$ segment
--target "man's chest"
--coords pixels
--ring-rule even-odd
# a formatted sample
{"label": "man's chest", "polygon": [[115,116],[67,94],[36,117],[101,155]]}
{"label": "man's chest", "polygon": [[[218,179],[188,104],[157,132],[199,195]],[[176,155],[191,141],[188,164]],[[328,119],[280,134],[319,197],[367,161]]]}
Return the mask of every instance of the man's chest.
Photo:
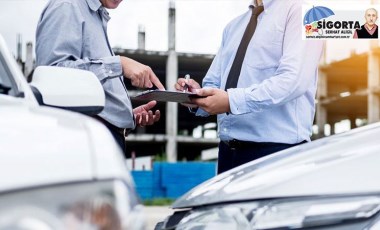
{"label": "man's chest", "polygon": [[99,18],[101,17],[94,16],[86,20],[83,26],[83,49],[82,49],[84,57],[95,58],[99,58],[107,56],[111,56],[113,54],[109,42],[107,34],[107,25]]}

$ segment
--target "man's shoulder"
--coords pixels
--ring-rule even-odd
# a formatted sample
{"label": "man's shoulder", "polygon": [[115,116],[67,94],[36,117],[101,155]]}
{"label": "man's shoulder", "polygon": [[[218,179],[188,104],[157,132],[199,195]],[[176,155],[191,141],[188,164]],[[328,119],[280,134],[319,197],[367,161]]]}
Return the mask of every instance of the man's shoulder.
{"label": "man's shoulder", "polygon": [[245,16],[246,18],[247,14],[250,14],[250,11],[248,11],[236,17],[229,22],[225,27],[226,31],[227,30],[232,27],[233,29],[236,25],[240,25],[241,22],[244,18]]}
{"label": "man's shoulder", "polygon": [[74,0],[53,0],[52,2],[51,0],[51,5],[55,6],[53,5],[68,4],[72,4],[76,5],[78,1]]}
{"label": "man's shoulder", "polygon": [[298,0],[284,0],[286,1],[281,1],[281,3],[285,5],[296,6],[302,6],[303,4],[303,2]]}
{"label": "man's shoulder", "polygon": [[302,12],[302,8],[303,2],[298,0],[287,0],[289,1],[284,1],[282,2],[283,6],[283,7],[287,6],[289,10],[298,11]]}
{"label": "man's shoulder", "polygon": [[79,1],[77,0],[54,0],[50,2],[49,7],[58,7],[64,5],[69,5],[75,7],[82,7],[86,5],[86,1],[84,0]]}

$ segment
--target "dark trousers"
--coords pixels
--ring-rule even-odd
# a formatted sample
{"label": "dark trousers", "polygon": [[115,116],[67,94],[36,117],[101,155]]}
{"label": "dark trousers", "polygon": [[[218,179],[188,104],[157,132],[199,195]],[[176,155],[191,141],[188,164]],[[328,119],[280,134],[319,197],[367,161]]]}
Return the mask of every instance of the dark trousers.
{"label": "dark trousers", "polygon": [[245,142],[238,147],[232,146],[222,141],[219,144],[218,172],[218,174],[222,173],[229,170],[233,168],[249,162],[276,152],[292,147],[302,143],[305,143],[306,141],[296,144],[271,143],[247,142]]}

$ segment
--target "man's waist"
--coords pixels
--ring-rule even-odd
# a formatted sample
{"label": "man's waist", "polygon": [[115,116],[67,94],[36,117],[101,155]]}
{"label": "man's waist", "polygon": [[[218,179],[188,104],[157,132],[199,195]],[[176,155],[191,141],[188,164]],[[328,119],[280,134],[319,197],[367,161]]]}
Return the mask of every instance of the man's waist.
{"label": "man's waist", "polygon": [[236,148],[251,147],[258,146],[256,147],[263,146],[267,146],[275,144],[278,144],[275,142],[262,142],[250,141],[246,141],[234,139],[230,140],[221,140],[223,143],[232,148]]}
{"label": "man's waist", "polygon": [[302,143],[306,143],[308,141],[304,140],[296,143],[291,144],[291,143],[270,142],[261,142],[249,141],[245,141],[234,139],[230,140],[220,140],[230,148],[233,149],[252,148],[258,147],[256,148],[265,147],[276,146],[280,145],[289,146],[297,145]]}

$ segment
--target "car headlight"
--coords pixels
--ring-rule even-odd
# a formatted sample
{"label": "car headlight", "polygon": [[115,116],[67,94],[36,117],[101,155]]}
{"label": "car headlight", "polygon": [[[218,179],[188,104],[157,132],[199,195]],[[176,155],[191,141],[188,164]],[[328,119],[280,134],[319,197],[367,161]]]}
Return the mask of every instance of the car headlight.
{"label": "car headlight", "polygon": [[[269,201],[249,202],[202,208],[192,210],[183,218],[179,222],[176,226],[176,229],[185,230],[198,229],[196,230],[221,229],[237,229],[241,230],[256,229],[296,229],[308,227],[316,227],[342,223],[346,221],[364,220],[373,216],[379,212],[380,208],[380,197],[374,196],[359,196],[355,197],[345,197],[323,198],[281,199]],[[167,220],[162,229],[174,227],[167,226]]]}
{"label": "car headlight", "polygon": [[379,211],[380,205],[380,198],[376,197],[357,197],[354,198],[319,199],[308,201],[281,202],[270,204],[258,210],[252,221],[253,226],[258,229],[268,229],[285,227],[294,228],[292,229],[307,227],[329,225],[342,223],[343,221],[363,219],[371,217]]}
{"label": "car headlight", "polygon": [[232,207],[225,207],[223,208],[219,208],[202,211],[193,213],[183,219],[180,223],[176,229],[185,230],[195,229],[199,230],[228,229],[232,229],[230,230],[237,229],[242,230],[251,229],[250,224],[240,208]]}
{"label": "car headlight", "polygon": [[145,218],[142,213],[142,206],[139,205],[134,195],[124,183],[120,181],[97,181],[99,182],[70,184],[39,188],[2,194],[0,194],[0,229],[29,230],[84,229],[114,230],[131,229],[145,229]]}

